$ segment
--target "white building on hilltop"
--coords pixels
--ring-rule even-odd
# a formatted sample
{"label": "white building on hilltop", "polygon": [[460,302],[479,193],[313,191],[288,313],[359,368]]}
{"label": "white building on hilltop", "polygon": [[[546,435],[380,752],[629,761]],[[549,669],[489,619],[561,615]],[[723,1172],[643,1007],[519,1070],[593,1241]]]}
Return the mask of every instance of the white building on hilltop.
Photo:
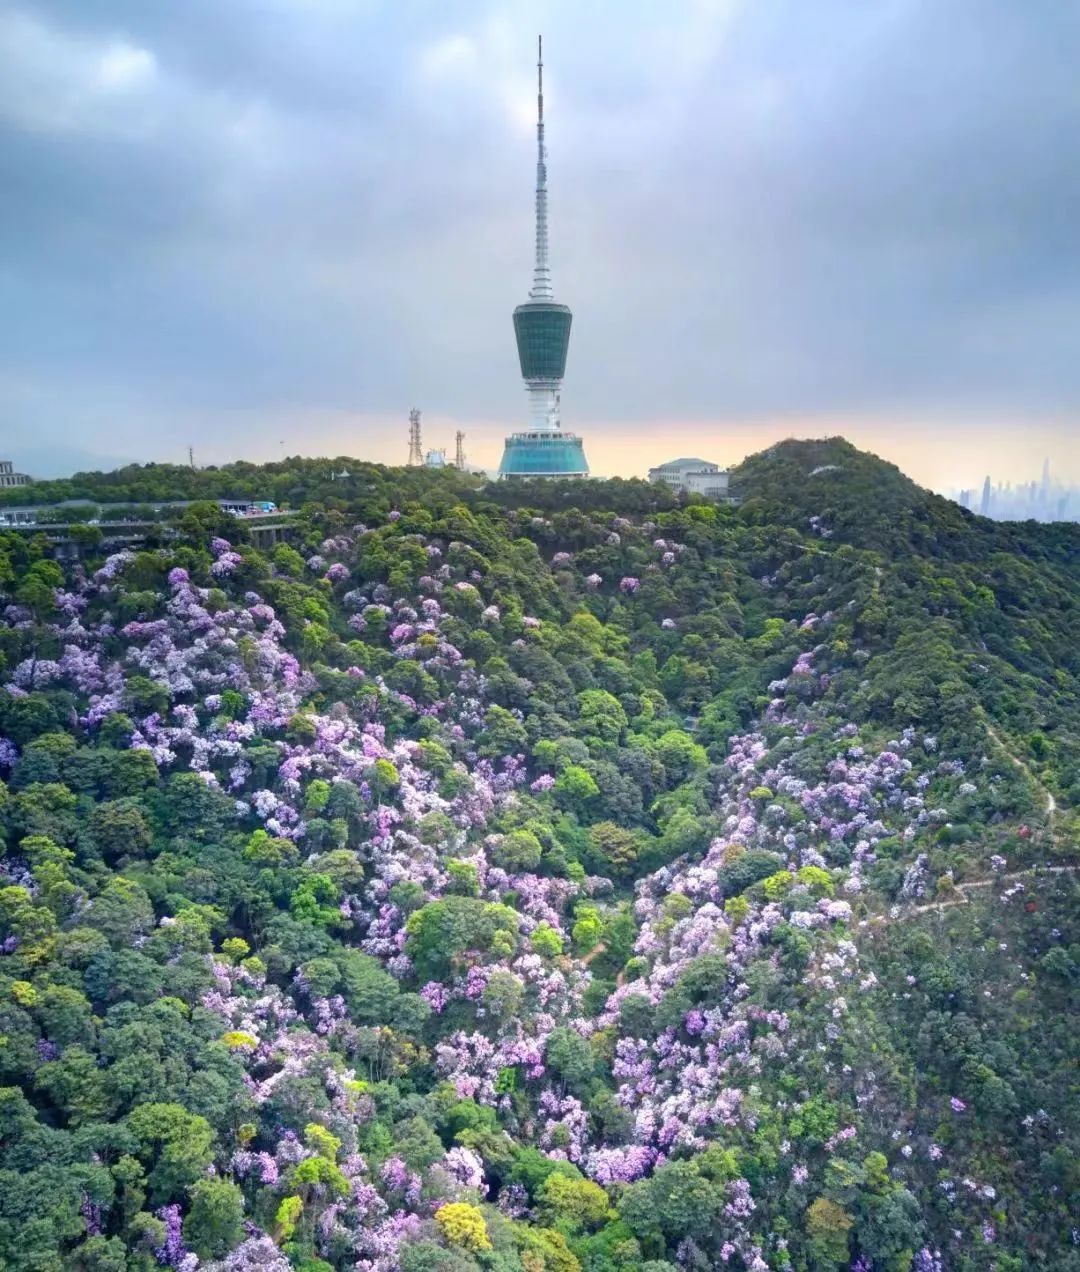
{"label": "white building on hilltop", "polygon": [[707,498],[729,500],[729,473],[718,465],[695,457],[682,457],[649,469],[648,481],[666,485],[675,493],[699,494]]}
{"label": "white building on hilltop", "polygon": [[13,472],[13,461],[0,460],[0,488],[9,488],[23,486],[30,484],[32,479],[29,475]]}

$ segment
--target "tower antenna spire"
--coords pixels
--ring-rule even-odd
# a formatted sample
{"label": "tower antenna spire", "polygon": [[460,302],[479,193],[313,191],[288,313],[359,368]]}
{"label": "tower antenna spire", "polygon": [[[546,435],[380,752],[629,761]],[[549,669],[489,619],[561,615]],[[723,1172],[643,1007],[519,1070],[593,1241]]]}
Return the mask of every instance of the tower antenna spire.
{"label": "tower antenna spire", "polygon": [[535,198],[536,228],[534,279],[529,298],[536,300],[549,300],[553,297],[550,273],[548,247],[548,204],[545,135],[543,108],[543,83],[542,34],[538,39],[537,155],[537,173]]}

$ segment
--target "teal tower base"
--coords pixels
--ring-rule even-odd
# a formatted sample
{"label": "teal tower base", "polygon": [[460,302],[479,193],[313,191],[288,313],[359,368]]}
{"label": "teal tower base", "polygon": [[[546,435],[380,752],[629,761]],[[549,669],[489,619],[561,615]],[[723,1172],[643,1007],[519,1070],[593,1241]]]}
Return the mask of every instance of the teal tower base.
{"label": "teal tower base", "polygon": [[541,431],[514,434],[506,438],[503,457],[499,470],[500,479],[551,478],[583,478],[590,475],[582,440],[573,434],[560,431]]}

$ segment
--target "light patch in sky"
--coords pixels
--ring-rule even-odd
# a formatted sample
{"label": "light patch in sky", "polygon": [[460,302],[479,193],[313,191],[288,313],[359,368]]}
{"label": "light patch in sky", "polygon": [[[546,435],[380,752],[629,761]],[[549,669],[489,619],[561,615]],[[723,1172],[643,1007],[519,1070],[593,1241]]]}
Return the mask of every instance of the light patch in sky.
{"label": "light patch in sky", "polygon": [[420,65],[424,74],[437,78],[450,73],[457,75],[470,75],[476,72],[477,52],[474,41],[466,35],[454,34],[441,38],[421,51]]}
{"label": "light patch in sky", "polygon": [[97,73],[97,82],[104,90],[123,92],[144,84],[156,74],[156,60],[152,53],[121,41],[107,48],[99,61]]}
{"label": "light patch in sky", "polygon": [[150,87],[158,69],[153,52],[122,39],[84,37],[67,34],[22,12],[0,9],[0,110],[0,120],[33,133],[61,133],[74,132],[131,135],[135,131],[129,112],[133,107],[129,94]]}

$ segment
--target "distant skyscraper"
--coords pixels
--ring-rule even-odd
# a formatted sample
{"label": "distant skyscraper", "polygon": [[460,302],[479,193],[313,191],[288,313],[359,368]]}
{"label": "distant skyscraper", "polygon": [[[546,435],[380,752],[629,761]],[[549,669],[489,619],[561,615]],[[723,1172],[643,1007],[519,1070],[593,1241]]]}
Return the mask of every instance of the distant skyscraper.
{"label": "distant skyscraper", "polygon": [[528,301],[515,309],[513,319],[519,360],[529,399],[530,421],[529,431],[507,437],[499,475],[504,478],[588,476],[588,467],[581,439],[561,430],[561,392],[572,320],[571,309],[554,301],[550,272],[547,216],[548,206],[541,40],[538,44],[537,155],[535,254],[534,277]]}
{"label": "distant skyscraper", "polygon": [[983,516],[988,516],[990,512],[991,498],[991,483],[990,476],[987,475],[984,482],[981,502],[980,511]]}

